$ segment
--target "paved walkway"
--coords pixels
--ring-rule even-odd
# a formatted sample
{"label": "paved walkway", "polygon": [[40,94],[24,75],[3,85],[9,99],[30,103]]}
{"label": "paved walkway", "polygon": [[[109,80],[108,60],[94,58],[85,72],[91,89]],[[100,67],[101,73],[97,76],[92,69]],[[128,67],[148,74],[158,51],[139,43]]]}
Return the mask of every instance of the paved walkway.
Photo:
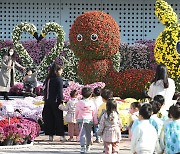
{"label": "paved walkway", "polygon": [[[36,138],[36,139],[33,146],[25,147],[18,147],[8,148],[6,149],[5,147],[1,148],[0,146],[0,154],[14,154],[18,153],[23,154],[78,154],[80,150],[80,146],[78,142],[60,142],[58,137],[55,137],[55,139],[53,142],[49,142],[48,140],[48,136],[40,136]],[[129,146],[130,145],[130,141],[127,139],[123,139],[120,144],[120,153],[123,154],[131,154]],[[94,143],[90,152],[92,154],[102,154],[103,148],[103,144],[101,143]]]}

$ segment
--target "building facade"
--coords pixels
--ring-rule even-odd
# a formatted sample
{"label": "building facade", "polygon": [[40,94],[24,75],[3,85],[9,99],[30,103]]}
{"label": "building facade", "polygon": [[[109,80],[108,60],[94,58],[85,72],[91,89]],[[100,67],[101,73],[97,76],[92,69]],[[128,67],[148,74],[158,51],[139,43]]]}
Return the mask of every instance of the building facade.
{"label": "building facade", "polygon": [[[155,0],[50,0],[0,0],[0,40],[10,40],[13,28],[17,24],[25,21],[33,23],[37,28],[40,33],[41,28],[45,23],[53,21],[59,23],[63,28],[66,34],[66,40],[68,40],[69,30],[74,21],[76,17],[85,12],[95,10],[100,10],[108,13],[115,19],[118,24],[120,28],[121,34],[121,38],[122,42],[134,43],[137,40],[148,40],[155,39],[163,29],[164,27],[157,18],[154,13],[155,4]],[[180,0],[166,0],[173,8],[180,18]],[[33,39],[33,37],[29,34],[22,34],[22,40]],[[49,34],[46,38],[51,38],[56,36],[53,34]]]}

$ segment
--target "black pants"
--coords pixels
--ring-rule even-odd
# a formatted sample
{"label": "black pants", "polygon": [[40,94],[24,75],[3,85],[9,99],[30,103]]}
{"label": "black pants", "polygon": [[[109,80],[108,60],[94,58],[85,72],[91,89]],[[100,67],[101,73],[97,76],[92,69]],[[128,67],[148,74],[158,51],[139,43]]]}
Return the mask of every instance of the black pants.
{"label": "black pants", "polygon": [[45,104],[43,110],[42,116],[43,116],[44,125],[44,129],[45,135],[53,135],[64,136],[64,124],[63,115],[63,111],[59,110],[58,108],[59,104],[55,102],[45,102]]}
{"label": "black pants", "polygon": [[1,95],[4,96],[4,100],[8,100],[9,99],[8,94],[8,92],[1,92]]}

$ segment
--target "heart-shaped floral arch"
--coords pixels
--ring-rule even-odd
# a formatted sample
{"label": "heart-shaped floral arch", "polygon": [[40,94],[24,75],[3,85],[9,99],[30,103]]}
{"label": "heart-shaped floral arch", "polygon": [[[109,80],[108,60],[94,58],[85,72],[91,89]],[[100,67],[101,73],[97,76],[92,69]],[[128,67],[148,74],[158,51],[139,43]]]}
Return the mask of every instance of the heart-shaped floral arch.
{"label": "heart-shaped floral arch", "polygon": [[40,72],[38,75],[38,79],[44,79],[47,74],[47,72],[48,66],[52,64],[58,56],[61,51],[62,47],[63,49],[65,38],[65,34],[63,28],[58,24],[54,22],[46,23],[42,28],[41,32],[40,39],[44,38],[49,32],[55,32],[55,33],[57,37],[57,41],[54,47],[55,48],[52,48],[50,53],[47,56],[46,55],[38,66],[35,66],[35,65],[32,58],[30,56],[27,51],[23,46],[21,43],[21,35],[23,32],[27,32],[31,34],[38,40],[39,38],[37,35],[37,28],[31,23],[25,22],[21,22],[23,23],[18,24],[13,30],[12,38],[14,47],[20,58],[22,62],[25,67],[35,67],[38,72]]}

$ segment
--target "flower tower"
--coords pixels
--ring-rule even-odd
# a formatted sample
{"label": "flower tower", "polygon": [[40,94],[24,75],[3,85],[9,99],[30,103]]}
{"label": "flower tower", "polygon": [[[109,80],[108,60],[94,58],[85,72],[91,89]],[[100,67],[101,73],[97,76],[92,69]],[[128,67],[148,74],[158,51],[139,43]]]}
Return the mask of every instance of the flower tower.
{"label": "flower tower", "polygon": [[119,26],[111,16],[104,12],[100,11],[91,11],[83,14],[77,17],[74,22],[70,30],[69,36],[70,44],[71,49],[73,50],[75,54],[79,59],[78,70],[78,74],[84,83],[85,84],[96,82],[106,82],[106,88],[111,89],[114,93],[115,96],[119,96],[123,98],[128,97],[134,97],[139,98],[141,94],[144,89],[146,83],[152,79],[153,72],[148,70],[131,70],[125,71],[120,73],[115,71],[113,67],[112,58],[119,50],[120,44],[120,33]]}
{"label": "flower tower", "polygon": [[165,27],[164,29],[159,35],[156,40],[154,54],[157,62],[160,63],[165,64],[167,67],[172,78],[175,78],[177,84],[178,82],[179,84],[180,76],[180,55],[177,50],[177,44],[180,40],[180,24],[178,23],[178,19],[177,15],[173,10],[173,9],[168,3],[163,0],[156,0],[156,2],[155,13],[158,18]]}

